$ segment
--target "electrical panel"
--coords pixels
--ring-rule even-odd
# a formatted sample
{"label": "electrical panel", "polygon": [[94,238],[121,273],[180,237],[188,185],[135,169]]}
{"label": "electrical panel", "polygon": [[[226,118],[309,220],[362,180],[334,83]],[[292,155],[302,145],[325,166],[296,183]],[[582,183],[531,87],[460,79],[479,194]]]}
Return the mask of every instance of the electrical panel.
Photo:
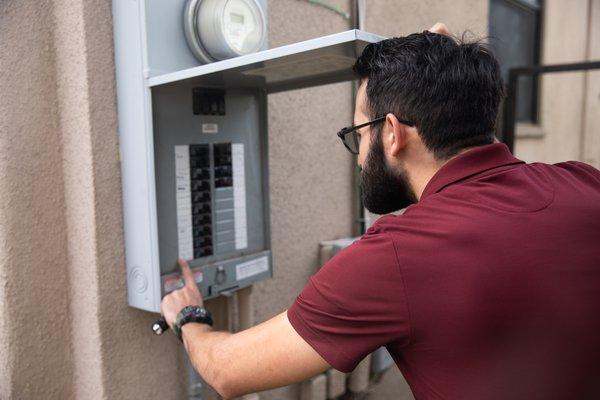
{"label": "electrical panel", "polygon": [[[178,266],[176,262],[178,257],[188,260],[204,297],[209,298],[241,288],[271,276],[268,199],[267,160],[265,125],[260,113],[261,94],[240,90],[216,91],[212,88],[192,87],[185,85],[164,85],[153,91],[154,151],[156,175],[158,240],[162,295],[181,286]],[[204,105],[194,112],[194,103]]]}
{"label": "electrical panel", "polygon": [[[121,154],[125,243],[129,305],[158,313],[162,297],[182,285],[178,257],[188,260],[200,289],[206,298],[225,295],[273,275],[271,249],[269,211],[267,97],[271,93],[349,80],[354,78],[351,68],[358,54],[367,44],[384,38],[361,31],[353,30],[267,50],[266,31],[267,0],[238,0],[225,3],[215,0],[138,0],[113,2],[113,11],[119,130]],[[219,29],[207,28],[206,23],[221,17]]]}

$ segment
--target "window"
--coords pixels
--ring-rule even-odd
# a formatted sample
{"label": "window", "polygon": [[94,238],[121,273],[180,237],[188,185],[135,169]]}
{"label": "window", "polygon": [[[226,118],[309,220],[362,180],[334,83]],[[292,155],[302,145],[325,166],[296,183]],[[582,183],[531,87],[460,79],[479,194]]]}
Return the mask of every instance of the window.
{"label": "window", "polygon": [[[490,0],[489,17],[489,24],[490,46],[500,63],[503,77],[506,84],[508,81],[508,69],[516,67],[539,64],[541,22],[541,0]],[[524,76],[519,78],[516,116],[518,122],[538,123],[537,106],[538,79],[532,77]]]}

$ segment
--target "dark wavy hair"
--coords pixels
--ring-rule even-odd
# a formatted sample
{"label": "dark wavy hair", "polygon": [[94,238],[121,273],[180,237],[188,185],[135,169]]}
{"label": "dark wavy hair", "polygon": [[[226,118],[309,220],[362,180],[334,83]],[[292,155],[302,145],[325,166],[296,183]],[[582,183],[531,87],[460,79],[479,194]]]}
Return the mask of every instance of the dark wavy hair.
{"label": "dark wavy hair", "polygon": [[[451,37],[426,31],[402,37],[388,39],[367,45],[352,69],[362,81],[368,79],[366,91],[366,108],[372,119],[391,112],[400,118],[412,121],[427,148],[432,151],[436,159],[447,159],[465,148],[492,143],[494,139],[495,125],[500,102],[504,95],[504,87],[498,62],[487,47],[479,41],[470,43]],[[374,129],[375,135],[379,134],[380,130]]]}

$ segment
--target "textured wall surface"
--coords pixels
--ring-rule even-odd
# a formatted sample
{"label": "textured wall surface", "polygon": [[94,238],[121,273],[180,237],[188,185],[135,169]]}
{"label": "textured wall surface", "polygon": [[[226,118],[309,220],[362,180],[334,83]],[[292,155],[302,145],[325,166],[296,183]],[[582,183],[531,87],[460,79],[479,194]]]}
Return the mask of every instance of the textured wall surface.
{"label": "textured wall surface", "polygon": [[121,201],[116,113],[111,8],[110,2],[30,1],[0,1],[0,93],[0,177],[2,189],[0,193],[0,310],[0,399],[137,398],[183,398],[185,393],[181,348],[174,338],[158,338],[147,333],[154,315],[127,308],[123,250]]}
{"label": "textured wall surface", "polygon": [[[127,307],[126,293],[111,10],[109,1],[4,0],[0,6],[0,221],[0,398],[104,399],[183,399],[186,395],[184,353],[173,335],[159,338],[148,333],[154,315]],[[271,219],[274,279],[258,284],[253,290],[255,322],[263,321],[288,307],[318,266],[319,242],[354,234],[355,189],[352,182],[354,162],[334,133],[352,121],[352,84],[344,83],[271,95],[268,104]],[[558,126],[546,134],[544,144],[519,142],[516,149],[537,158],[579,157],[583,151],[600,160],[598,132],[599,75],[578,74],[543,83],[544,108],[544,127]],[[366,29],[385,36],[396,36],[426,29],[437,21],[444,21],[456,35],[470,29],[476,37],[487,35],[487,1],[455,0],[367,0]],[[576,61],[599,56],[600,5],[594,0],[577,0],[577,6],[547,0],[544,61]],[[298,0],[270,0],[269,5],[269,42],[274,47],[349,29],[347,21],[329,10]],[[298,385],[260,394],[263,399],[297,399]],[[393,393],[400,376],[387,378],[379,393]],[[223,299],[209,303],[217,316],[225,314]],[[349,0],[331,0],[327,2],[349,11]],[[559,120],[555,110],[569,110],[568,118]],[[566,143],[564,132],[574,131],[575,141]]]}
{"label": "textured wall surface", "polygon": [[405,0],[367,0],[366,30],[388,37],[406,35],[411,33],[424,31],[437,22],[444,22],[453,34],[460,36],[468,31],[476,37],[485,37],[488,33],[488,1],[460,0],[425,0],[421,1]]}
{"label": "textured wall surface", "polygon": [[[128,307],[126,297],[111,14],[109,1],[25,1],[0,3],[0,66],[3,73],[0,83],[0,177],[3,189],[0,195],[0,309],[4,317],[0,320],[0,398],[185,398],[184,355],[174,337],[158,338],[147,333],[154,316]],[[335,132],[352,121],[351,84],[345,83],[272,95],[269,99],[269,147],[272,242],[275,278],[254,288],[255,319],[259,322],[287,308],[318,266],[318,242],[354,234],[355,191],[352,182],[353,160],[336,138]],[[297,0],[269,1],[269,39],[273,47],[349,29],[347,20],[329,10]],[[402,15],[408,2],[374,2],[369,2],[369,23],[377,33],[388,35],[421,30],[437,20],[445,20],[441,14],[428,18]],[[295,398],[299,389],[295,386],[262,394],[262,398]],[[342,0],[328,2],[350,12],[350,1]],[[223,314],[223,300],[212,303],[217,314]],[[417,5],[413,12],[428,14]],[[386,18],[392,14],[399,16],[392,21]]]}
{"label": "textured wall surface", "polygon": [[[124,265],[118,141],[117,135],[111,2],[57,1],[0,2],[0,64],[2,71],[0,109],[0,177],[3,189],[0,195],[0,215],[3,221],[0,231],[0,344],[0,399],[35,398],[185,398],[186,390],[183,352],[174,337],[157,338],[147,330],[155,316],[127,307]],[[316,267],[319,241],[351,234],[353,190],[351,186],[352,160],[334,136],[338,128],[351,122],[350,84],[343,84],[273,96],[269,101],[271,130],[270,151],[275,279],[257,289],[256,316],[262,320],[288,306]],[[270,3],[270,39],[273,46],[346,30],[345,19],[324,9],[295,1],[279,1]],[[217,314],[223,314],[223,301],[212,304]],[[302,22],[307,20],[316,21],[309,30]]]}
{"label": "textured wall surface", "polygon": [[0,282],[0,305],[2,312],[0,320],[0,398],[71,398],[73,389],[71,384],[72,360],[69,343],[70,322],[69,317],[67,259],[67,233],[64,208],[61,136],[59,125],[53,45],[53,23],[52,6],[49,1],[31,1],[25,2],[3,1],[0,5],[0,136]]}
{"label": "textured wall surface", "polygon": [[[584,124],[583,149],[582,160],[600,169],[600,70],[586,72],[586,81],[584,85],[585,95]],[[588,39],[587,60],[594,61],[600,60],[600,1],[596,0],[590,0],[589,28]]]}
{"label": "textured wall surface", "polygon": [[[517,140],[515,146],[516,155],[527,161],[557,162],[568,160],[582,160],[600,167],[600,120],[598,116],[600,109],[600,72],[574,72],[546,74],[540,79],[538,135],[526,137],[527,131],[517,129]],[[598,31],[600,23],[600,3],[596,0],[576,0],[569,2],[554,0],[544,1],[543,20],[542,47],[541,59],[543,64],[555,64],[581,62],[587,60],[599,60],[600,48]]]}
{"label": "textured wall surface", "polygon": [[[351,85],[347,83],[337,84],[270,95],[268,101],[270,191],[272,242],[275,278],[258,286],[255,292],[257,321],[261,321],[283,310],[289,305],[302,288],[308,276],[317,269],[319,241],[352,235],[352,213],[353,191],[351,185],[352,159],[335,134],[342,127],[351,124],[352,112]],[[295,0],[269,2],[269,34],[270,48],[345,30],[348,24],[343,18],[324,9]],[[307,27],[301,23],[307,20],[316,21]],[[346,9],[345,2],[339,0],[338,5]]]}
{"label": "textured wall surface", "polygon": [[[352,177],[353,160],[335,134],[340,128],[351,124],[353,114],[350,83],[343,83],[321,87],[299,90],[269,96],[268,104],[271,221],[274,279],[256,285],[254,292],[256,321],[260,322],[286,309],[300,292],[310,276],[318,267],[319,242],[352,235],[354,215]],[[346,30],[349,24],[340,16],[325,9],[297,0],[269,0],[269,45],[274,47]],[[298,386],[294,386],[261,394],[261,399],[297,398]],[[342,9],[349,11],[349,1],[329,1]]]}

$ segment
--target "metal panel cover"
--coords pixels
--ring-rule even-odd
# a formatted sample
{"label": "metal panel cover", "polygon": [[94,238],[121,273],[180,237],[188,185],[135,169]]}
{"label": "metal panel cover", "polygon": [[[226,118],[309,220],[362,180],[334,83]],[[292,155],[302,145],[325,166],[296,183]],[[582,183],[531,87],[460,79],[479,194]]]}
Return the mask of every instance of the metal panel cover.
{"label": "metal panel cover", "polygon": [[263,89],[270,93],[349,80],[353,78],[351,68],[359,54],[367,44],[385,39],[383,37],[357,30],[352,30],[335,34],[230,59],[151,78],[147,81],[151,87],[167,84],[191,84],[205,86],[229,88],[248,88]]}

